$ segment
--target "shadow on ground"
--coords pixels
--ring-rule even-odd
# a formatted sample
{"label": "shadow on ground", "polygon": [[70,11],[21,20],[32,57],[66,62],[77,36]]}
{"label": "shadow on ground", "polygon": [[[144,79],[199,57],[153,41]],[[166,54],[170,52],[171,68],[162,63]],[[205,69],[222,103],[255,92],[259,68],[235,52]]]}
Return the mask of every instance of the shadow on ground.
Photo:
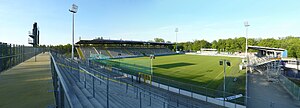
{"label": "shadow on ground", "polygon": [[153,67],[163,68],[168,69],[172,68],[181,67],[193,65],[196,65],[192,63],[179,62],[181,63],[172,63],[168,64],[156,65]]}

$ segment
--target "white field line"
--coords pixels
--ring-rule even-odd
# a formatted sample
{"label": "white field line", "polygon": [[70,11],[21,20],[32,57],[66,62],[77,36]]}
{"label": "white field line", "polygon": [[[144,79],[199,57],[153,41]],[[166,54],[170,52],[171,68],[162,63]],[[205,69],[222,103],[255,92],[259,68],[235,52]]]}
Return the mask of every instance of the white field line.
{"label": "white field line", "polygon": [[[211,83],[215,81],[215,79],[219,77],[223,72],[224,74],[224,70],[222,70],[210,83],[206,85],[206,87],[210,85]],[[231,67],[228,68],[231,69]]]}

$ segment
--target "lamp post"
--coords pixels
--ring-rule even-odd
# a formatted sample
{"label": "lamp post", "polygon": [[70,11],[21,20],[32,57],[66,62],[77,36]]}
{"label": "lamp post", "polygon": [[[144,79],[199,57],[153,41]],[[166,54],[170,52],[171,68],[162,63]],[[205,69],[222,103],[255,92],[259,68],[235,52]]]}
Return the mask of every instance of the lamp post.
{"label": "lamp post", "polygon": [[175,28],[176,38],[176,54],[177,52],[177,38],[178,28]]}
{"label": "lamp post", "polygon": [[226,85],[226,66],[231,66],[231,63],[227,60],[223,59],[219,61],[219,64],[224,66],[224,75],[223,88],[223,100],[224,98],[223,104],[225,107],[225,99]]}
{"label": "lamp post", "polygon": [[72,14],[72,51],[71,54],[72,52],[71,58],[74,59],[74,14],[77,13],[78,7],[77,5],[73,4],[70,10],[69,8],[69,10]]}
{"label": "lamp post", "polygon": [[246,22],[245,20],[244,25],[246,29],[246,45],[245,52],[246,66],[246,88],[245,89],[246,93],[245,91],[246,96],[245,101],[247,107],[247,101],[248,95],[247,91],[248,92],[247,90],[248,86],[248,73],[247,75],[248,71],[247,73],[248,67],[248,51],[247,53],[248,47],[248,41],[247,43],[248,39],[248,27],[251,25],[249,25],[247,20]]}
{"label": "lamp post", "polygon": [[[245,20],[244,25],[246,29],[246,43],[245,54],[246,60],[248,56],[247,50],[248,48],[248,41],[247,43],[248,39],[248,27],[251,25],[249,25],[247,20],[246,22]],[[247,62],[248,62],[248,61],[247,60]]]}

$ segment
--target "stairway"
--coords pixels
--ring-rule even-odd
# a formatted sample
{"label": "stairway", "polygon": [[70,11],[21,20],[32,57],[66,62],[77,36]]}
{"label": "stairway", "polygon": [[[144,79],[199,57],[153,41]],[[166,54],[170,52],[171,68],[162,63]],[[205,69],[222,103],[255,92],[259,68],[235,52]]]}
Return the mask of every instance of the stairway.
{"label": "stairway", "polygon": [[82,51],[81,51],[80,47],[76,47],[77,52],[81,60],[82,58],[84,61],[85,58]]}
{"label": "stairway", "polygon": [[108,55],[109,53],[110,58],[113,58],[112,53],[111,55],[110,51],[105,48],[104,48],[107,53]]}

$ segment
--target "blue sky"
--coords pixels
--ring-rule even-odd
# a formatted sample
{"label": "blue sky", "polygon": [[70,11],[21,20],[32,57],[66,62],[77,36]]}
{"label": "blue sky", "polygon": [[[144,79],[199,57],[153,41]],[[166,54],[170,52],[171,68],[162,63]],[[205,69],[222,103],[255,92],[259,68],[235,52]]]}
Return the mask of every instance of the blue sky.
{"label": "blue sky", "polygon": [[243,22],[247,20],[250,24],[249,31],[249,37],[255,38],[282,37],[291,35],[300,37],[300,0],[207,0],[87,0],[0,0],[0,42],[17,43],[27,45],[28,39],[28,31],[32,29],[33,22],[37,22],[41,32],[40,39],[40,44],[54,45],[71,43],[71,22],[72,16],[68,10],[74,2],[79,8],[75,18],[75,42],[80,37],[83,39],[93,39],[96,37],[101,37],[113,39],[134,40],[140,40],[147,41],[157,37],[174,42],[175,40],[175,28],[179,27],[178,38],[178,42],[188,41],[192,41],[196,39],[204,39],[210,41],[227,38],[242,37],[245,33]]}

